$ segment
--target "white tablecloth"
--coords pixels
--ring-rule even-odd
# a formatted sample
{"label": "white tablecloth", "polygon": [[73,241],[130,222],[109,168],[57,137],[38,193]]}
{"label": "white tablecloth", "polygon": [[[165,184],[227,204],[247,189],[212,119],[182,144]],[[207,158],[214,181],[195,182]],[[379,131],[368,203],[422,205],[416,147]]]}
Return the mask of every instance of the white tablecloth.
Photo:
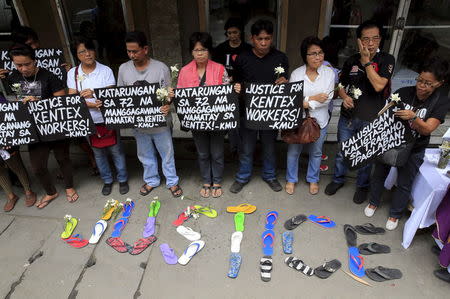
{"label": "white tablecloth", "polygon": [[[410,217],[405,224],[403,235],[403,240],[402,244],[404,248],[409,248],[417,229],[428,227],[435,223],[435,213],[437,208],[444,196],[450,183],[450,179],[445,174],[450,168],[447,164],[447,169],[437,169],[437,162],[439,159],[439,149],[426,149],[424,160],[414,181],[411,194],[412,198],[412,204],[414,208]],[[385,188],[390,190],[396,181],[397,175],[397,170],[393,166],[385,182]]]}

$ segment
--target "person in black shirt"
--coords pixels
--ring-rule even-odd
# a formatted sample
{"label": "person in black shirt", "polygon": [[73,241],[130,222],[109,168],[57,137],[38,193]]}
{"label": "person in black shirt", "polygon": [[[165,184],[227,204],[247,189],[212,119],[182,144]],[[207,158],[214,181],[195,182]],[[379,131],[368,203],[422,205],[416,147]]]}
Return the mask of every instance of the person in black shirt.
{"label": "person in black shirt", "polygon": [[[370,122],[375,119],[377,114],[383,107],[390,91],[390,80],[395,64],[395,60],[393,56],[379,51],[379,47],[381,40],[381,27],[376,23],[370,20],[362,23],[357,30],[359,53],[348,58],[345,62],[341,72],[340,83],[344,88],[339,88],[339,95],[343,100],[340,118],[338,124],[338,142],[340,143],[347,140]],[[341,151],[336,154],[335,167],[335,171],[332,182],[328,184],[325,190],[325,194],[330,195],[334,194],[344,185],[345,179],[348,169]],[[365,166],[359,169],[357,174],[356,191],[353,198],[354,202],[359,204],[363,202],[367,199],[370,175],[372,167],[371,162]]]}
{"label": "person in black shirt", "polygon": [[[264,20],[258,20],[251,26],[251,32],[253,45],[253,49],[242,53],[237,57],[235,65],[235,82],[244,83],[280,84],[288,82],[287,77],[289,65],[287,56],[283,53],[273,48],[272,49],[273,33],[273,25],[270,21]],[[277,192],[283,190],[276,177],[276,165],[275,144],[278,133],[278,130],[252,130],[245,127],[245,105],[241,103],[241,123],[241,139],[242,143],[239,155],[239,169],[234,182],[230,188],[230,192],[237,193],[241,191],[243,187],[250,179],[252,173],[253,163],[253,155],[255,148],[257,139],[259,134],[262,145],[263,155],[263,171],[262,178],[270,186],[272,190]],[[284,72],[278,78],[273,69],[280,66],[284,68]]]}
{"label": "person in black shirt", "polygon": [[[439,57],[432,57],[422,67],[415,86],[405,87],[396,91],[405,107],[403,110],[396,111],[395,115],[403,120],[408,121],[412,130],[414,139],[414,145],[407,162],[404,166],[398,167],[397,187],[394,192],[386,228],[391,231],[396,228],[401,217],[410,199],[411,189],[414,180],[423,161],[425,150],[429,143],[431,134],[441,124],[445,121],[445,117],[450,107],[450,103],[448,98],[439,88],[447,77],[449,69],[449,63]],[[371,181],[370,194],[370,202],[364,211],[366,216],[372,217],[374,213],[381,201],[381,196],[384,189],[384,183],[391,167],[376,161]]]}

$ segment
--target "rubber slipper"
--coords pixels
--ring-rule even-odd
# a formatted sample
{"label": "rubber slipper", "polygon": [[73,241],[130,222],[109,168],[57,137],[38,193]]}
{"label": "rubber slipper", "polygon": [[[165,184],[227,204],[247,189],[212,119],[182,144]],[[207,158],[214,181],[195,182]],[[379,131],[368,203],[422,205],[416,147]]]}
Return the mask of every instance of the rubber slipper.
{"label": "rubber slipper", "polygon": [[361,244],[358,248],[360,253],[364,255],[369,255],[386,253],[390,253],[391,251],[390,247],[386,245],[385,245],[372,242],[370,243],[365,243]]}
{"label": "rubber slipper", "polygon": [[351,272],[355,275],[359,277],[363,277],[365,272],[364,265],[364,259],[360,254],[357,247],[350,247],[348,248],[349,260],[349,268]]}
{"label": "rubber slipper", "polygon": [[[70,219],[67,219],[65,223],[65,227],[63,232],[61,233],[61,237],[62,239],[66,239],[70,237],[78,223],[78,219],[75,218],[70,216]],[[68,216],[67,214],[66,217]]]}
{"label": "rubber slipper", "polygon": [[174,265],[178,263],[178,258],[175,253],[173,249],[166,243],[164,243],[159,246],[163,257],[166,263],[170,265]]}
{"label": "rubber slipper", "polygon": [[367,224],[360,225],[356,225],[355,228],[358,233],[365,235],[386,234],[385,233],[385,229],[381,227],[375,227],[373,224],[369,223],[365,223]]}
{"label": "rubber slipper", "polygon": [[56,199],[59,195],[57,192],[51,199],[47,200],[40,199],[35,205],[38,209],[42,209],[49,205],[52,201]]}
{"label": "rubber slipper", "polygon": [[349,247],[356,247],[357,241],[357,234],[355,229],[352,225],[346,224],[344,226],[344,232],[348,248]]}
{"label": "rubber slipper", "polygon": [[330,219],[329,217],[323,216],[316,216],[311,214],[311,215],[308,216],[308,219],[314,223],[321,225],[323,227],[328,228],[332,228],[336,226],[335,222]]}
{"label": "rubber slipper", "polygon": [[340,261],[336,259],[326,262],[322,265],[314,269],[314,274],[318,277],[324,279],[328,278],[329,277],[335,272],[340,269],[342,265]]}
{"label": "rubber slipper", "polygon": [[128,244],[123,241],[120,237],[111,237],[106,240],[106,243],[118,252],[120,253],[124,253],[132,250],[132,247]]}
{"label": "rubber slipper", "polygon": [[226,211],[230,213],[244,212],[246,214],[250,214],[256,211],[257,207],[253,205],[246,203],[235,206],[231,206],[227,207]]}
{"label": "rubber slipper", "polygon": [[106,220],[106,221],[110,219],[114,211],[118,205],[120,203],[116,200],[112,199],[110,203],[110,200],[107,201],[105,208],[108,208],[108,210],[104,212],[103,217],[102,215],[101,220]]}
{"label": "rubber slipper", "polygon": [[115,222],[113,228],[113,232],[111,233],[111,237],[115,238],[120,237],[122,232],[128,221],[128,218],[124,217],[121,218]]}
{"label": "rubber slipper", "polygon": [[285,229],[289,230],[293,230],[294,229],[307,220],[307,219],[306,215],[300,214],[298,215],[293,217],[286,221],[284,224]]}
{"label": "rubber slipper", "polygon": [[314,273],[314,269],[308,266],[300,259],[296,257],[290,256],[285,259],[285,262],[287,266],[296,270],[308,276],[312,276]]}
{"label": "rubber slipper", "polygon": [[[181,187],[178,185],[174,186],[173,186],[167,189],[171,192],[171,193],[174,198],[175,198],[179,197],[183,195],[183,191]],[[170,189],[174,187],[175,187],[174,189]],[[179,193],[177,192],[182,191]]]}
{"label": "rubber slipper", "polygon": [[187,209],[181,213],[176,220],[172,222],[172,226],[173,225],[177,227],[181,225],[187,220],[191,217],[190,216],[187,212]]}
{"label": "rubber slipper", "polygon": [[282,234],[282,238],[283,252],[286,254],[292,254],[293,248],[292,249],[294,235],[292,231],[286,231]]}
{"label": "rubber slipper", "polygon": [[128,198],[127,199],[123,207],[124,211],[123,209],[122,217],[126,217],[126,218],[130,217],[133,210],[135,206],[134,200],[133,202],[132,199]]}
{"label": "rubber slipper", "polygon": [[273,251],[274,237],[275,234],[273,230],[267,230],[263,232],[262,236],[263,250],[263,254],[269,256],[273,255]]}
{"label": "rubber slipper", "polygon": [[243,238],[243,234],[241,231],[237,231],[233,233],[231,237],[231,251],[232,253],[236,253],[240,252],[240,245]]}
{"label": "rubber slipper", "polygon": [[186,249],[183,254],[179,257],[178,262],[179,264],[184,265],[188,264],[189,262],[192,258],[195,255],[205,246],[205,242],[201,240],[197,240],[197,241],[192,242]]}
{"label": "rubber slipper", "polygon": [[245,214],[242,212],[237,212],[234,217],[235,229],[236,231],[243,232],[245,228],[244,224],[245,222]]}
{"label": "rubber slipper", "polygon": [[266,223],[265,228],[269,230],[272,230],[277,221],[278,216],[278,212],[274,211],[271,211],[267,213],[266,218]]}
{"label": "rubber slipper", "polygon": [[176,231],[181,235],[187,239],[191,241],[196,241],[201,239],[201,234],[192,230],[190,227],[186,227],[181,225],[177,227]]}
{"label": "rubber slipper", "polygon": [[[147,195],[155,189],[157,187],[154,187],[150,186],[145,183],[145,184],[142,185],[139,191],[140,195],[145,196]],[[147,188],[148,187],[150,188]]]}
{"label": "rubber slipper", "polygon": [[93,229],[92,234],[89,240],[89,243],[92,244],[97,244],[99,240],[105,231],[107,227],[107,222],[104,220],[99,220],[95,225]]}
{"label": "rubber slipper", "polygon": [[82,239],[82,236],[79,234],[77,234],[69,238],[63,239],[66,243],[75,248],[82,248],[89,244],[88,240]]}
{"label": "rubber slipper", "polygon": [[154,217],[148,217],[147,220],[146,224],[143,231],[143,237],[146,238],[150,237],[150,236],[154,235],[155,231],[155,224],[156,218]]}
{"label": "rubber slipper", "polygon": [[402,273],[400,270],[396,269],[386,268],[381,266],[377,266],[379,267],[367,269],[366,272],[367,276],[372,280],[379,282],[381,282],[389,280],[398,279],[402,278]]}
{"label": "rubber slipper", "polygon": [[267,282],[271,280],[271,273],[273,265],[272,257],[270,256],[263,256],[260,260],[260,268],[261,280],[265,282]]}
{"label": "rubber slipper", "polygon": [[198,213],[202,214],[210,218],[214,218],[218,216],[217,211],[209,207],[204,207],[200,205],[194,205],[195,212]]}
{"label": "rubber slipper", "polygon": [[159,211],[161,204],[159,200],[154,200],[150,203],[150,207],[148,217],[156,217]]}
{"label": "rubber slipper", "polygon": [[131,251],[128,252],[132,255],[137,255],[141,253],[157,240],[156,236],[151,236],[147,238],[142,238],[135,242]]}
{"label": "rubber slipper", "polygon": [[229,266],[229,270],[227,276],[231,278],[235,278],[237,277],[239,272],[242,259],[241,255],[238,253],[231,253],[230,257]]}

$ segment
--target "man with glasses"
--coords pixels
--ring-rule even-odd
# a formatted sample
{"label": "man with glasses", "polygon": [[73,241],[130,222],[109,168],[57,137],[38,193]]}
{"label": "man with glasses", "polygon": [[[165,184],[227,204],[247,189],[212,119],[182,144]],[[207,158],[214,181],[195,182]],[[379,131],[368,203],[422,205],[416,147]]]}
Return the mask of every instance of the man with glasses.
{"label": "man with glasses", "polygon": [[[395,58],[391,55],[380,51],[379,47],[382,38],[381,33],[381,27],[375,22],[370,20],[362,23],[357,29],[357,40],[359,52],[346,60],[342,69],[340,78],[340,82],[345,88],[339,89],[339,96],[343,99],[343,103],[341,107],[341,113],[338,125],[338,142],[340,143],[348,139],[371,121],[375,119],[378,113],[383,107],[390,92],[390,79],[392,75],[395,63]],[[325,190],[325,194],[332,195],[336,193],[344,184],[348,168],[344,161],[343,153],[339,151],[336,156],[335,165],[335,171],[332,182],[328,184]],[[369,164],[359,169],[357,174],[356,191],[353,198],[354,203],[360,204],[367,199],[372,164]]]}

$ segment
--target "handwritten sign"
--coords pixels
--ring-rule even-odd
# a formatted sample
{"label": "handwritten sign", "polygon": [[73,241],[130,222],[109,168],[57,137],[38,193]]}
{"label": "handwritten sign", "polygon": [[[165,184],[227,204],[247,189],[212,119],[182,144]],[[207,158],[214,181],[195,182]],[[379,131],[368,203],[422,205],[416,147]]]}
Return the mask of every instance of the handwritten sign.
{"label": "handwritten sign", "polygon": [[0,147],[16,146],[33,143],[38,141],[38,137],[32,116],[30,115],[26,106],[21,102],[0,103]]}

